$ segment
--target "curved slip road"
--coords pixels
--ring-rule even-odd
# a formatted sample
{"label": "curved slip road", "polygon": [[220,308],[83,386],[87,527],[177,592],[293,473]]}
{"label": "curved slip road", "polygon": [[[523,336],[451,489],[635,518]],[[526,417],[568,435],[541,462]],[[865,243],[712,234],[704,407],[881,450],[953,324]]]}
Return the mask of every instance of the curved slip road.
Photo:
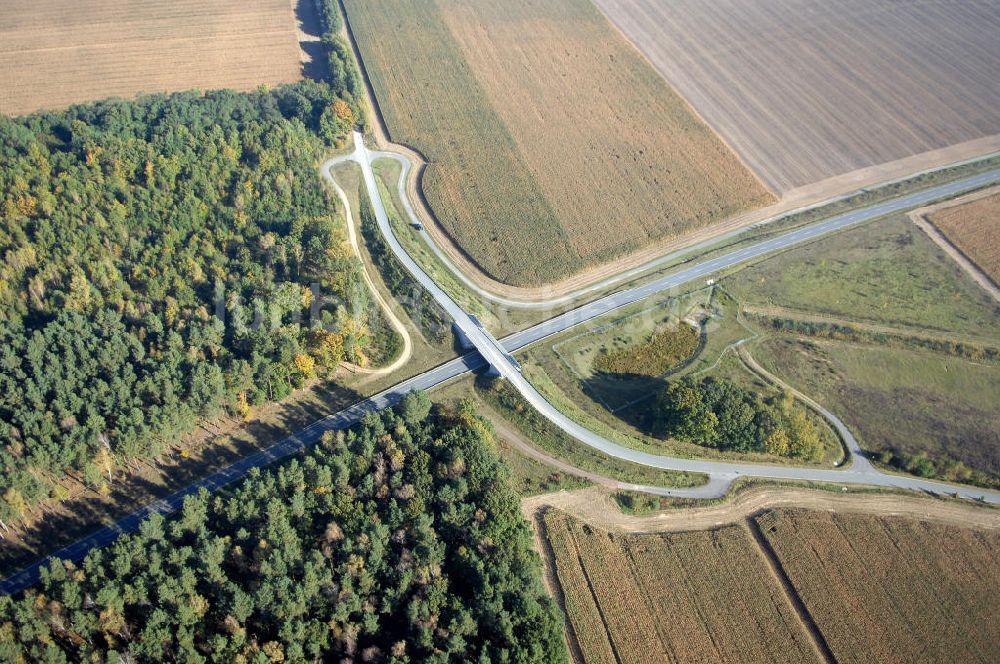
{"label": "curved slip road", "polygon": [[[859,193],[855,192],[817,203],[786,211],[764,220],[726,232],[658,257],[652,260],[558,297],[529,301],[506,298],[483,288],[455,265],[446,252],[436,243],[419,218],[409,198],[406,185],[413,165],[408,157],[397,152],[382,150],[367,152],[370,160],[387,159],[397,162],[401,168],[397,184],[398,195],[410,224],[420,227],[418,234],[438,259],[467,289],[483,299],[513,309],[549,309],[572,303],[589,294],[598,293],[621,283],[626,283],[650,271],[709,248],[723,241],[734,238],[752,229],[772,224],[809,210],[821,208]],[[843,220],[849,225],[887,214],[911,209],[942,197],[938,195],[928,198],[923,195],[939,188],[934,188],[840,215],[830,220]],[[870,186],[860,191],[868,191],[907,180],[919,175],[951,167],[945,166]],[[961,187],[950,193],[957,193],[995,182],[999,171],[990,171],[995,175],[979,184]],[[326,164],[355,160],[353,154],[333,159]],[[873,210],[882,210],[872,215],[867,213]],[[851,221],[856,214],[864,217]],[[971,163],[979,158],[959,163]],[[952,183],[959,186],[965,180]],[[845,226],[837,226],[833,231]]]}
{"label": "curved slip road", "polygon": [[[869,220],[1000,180],[1000,169],[897,198],[868,208],[843,214],[728,253],[659,278],[643,285],[604,297],[507,338],[500,344],[442,290],[405,251],[393,232],[376,184],[371,164],[372,158],[385,153],[374,153],[365,148],[361,135],[356,132],[354,153],[330,161],[324,168],[345,160],[356,161],[361,167],[380,230],[402,264],[454,319],[457,326],[492,368],[515,387],[526,401],[564,432],[595,449],[623,460],[663,469],[708,474],[710,482],[699,487],[663,490],[670,495],[701,497],[716,496],[740,475],[766,478],[880,485],[956,494],[1000,503],[1000,493],[991,492],[879,472],[863,457],[853,453],[850,467],[842,470],[778,466],[678,458],[651,454],[622,446],[587,429],[555,408],[528,382],[511,356],[513,351],[582,322],[643,299],[655,293],[693,282],[725,269]],[[845,441],[855,452],[860,448],[851,436]],[[846,427],[834,417],[835,425],[846,431]]]}
{"label": "curved slip road", "polygon": [[[636,485],[635,490],[680,497],[715,498],[725,494],[733,480],[741,476],[895,487],[939,494],[950,494],[1000,505],[1000,493],[879,472],[857,455],[848,470],[836,470],[686,459],[654,455],[627,448],[595,434],[563,415],[543,398],[519,372],[509,353],[659,292],[686,284],[742,263],[890,213],[924,205],[929,202],[1000,181],[1000,169],[974,176],[818,222],[659,278],[645,285],[608,295],[497,342],[466,313],[410,258],[393,234],[371,169],[371,154],[356,133],[354,153],[325,162],[323,169],[350,159],[360,164],[379,226],[396,256],[418,281],[440,303],[479,351],[470,353],[403,382],[353,406],[321,420],[266,449],[249,456],[127,516],[50,555],[77,561],[93,549],[108,545],[120,535],[136,531],[140,522],[153,513],[167,513],[179,509],[185,497],[203,488],[214,491],[240,479],[250,471],[296,453],[317,442],[324,432],[348,427],[359,421],[365,414],[391,406],[412,389],[428,390],[456,377],[489,364],[512,383],[532,405],[557,426],[580,441],[611,456],[659,468],[708,474],[708,483],[695,487],[674,489]],[[0,592],[14,593],[37,582],[44,559],[1,581]]]}

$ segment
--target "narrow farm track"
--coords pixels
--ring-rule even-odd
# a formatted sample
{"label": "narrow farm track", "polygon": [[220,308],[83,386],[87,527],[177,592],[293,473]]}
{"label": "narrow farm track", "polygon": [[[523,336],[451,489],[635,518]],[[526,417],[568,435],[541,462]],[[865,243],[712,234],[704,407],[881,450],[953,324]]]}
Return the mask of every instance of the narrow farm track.
{"label": "narrow farm track", "polygon": [[403,341],[403,348],[398,357],[389,365],[382,367],[363,367],[353,364],[347,365],[350,370],[356,373],[363,373],[371,375],[385,375],[393,373],[404,366],[411,359],[413,348],[412,340],[405,325],[394,313],[390,304],[382,295],[371,275],[362,255],[354,226],[354,218],[346,192],[339,185],[332,176],[329,168],[322,168],[321,172],[322,178],[333,187],[344,207],[345,221],[348,233],[348,240],[354,253],[362,265],[362,274],[369,291],[380,307],[393,328]]}
{"label": "narrow farm track", "polygon": [[905,517],[917,520],[991,530],[1000,529],[1000,510],[959,501],[898,494],[855,494],[803,488],[761,487],[738,492],[731,500],[708,506],[669,510],[646,516],[624,514],[604,488],[592,487],[584,489],[531,496],[522,501],[522,512],[528,517],[546,509],[558,509],[596,528],[611,532],[645,533],[680,532],[707,529],[744,522],[762,511],[787,507],[792,507],[822,511]]}
{"label": "narrow farm track", "polygon": [[911,211],[908,215],[912,222],[917,226],[977,283],[1000,304],[1000,285],[946,236],[931,220],[931,216],[940,211],[965,205],[995,195],[1000,192],[1000,188],[994,187],[972,193],[954,200]]}

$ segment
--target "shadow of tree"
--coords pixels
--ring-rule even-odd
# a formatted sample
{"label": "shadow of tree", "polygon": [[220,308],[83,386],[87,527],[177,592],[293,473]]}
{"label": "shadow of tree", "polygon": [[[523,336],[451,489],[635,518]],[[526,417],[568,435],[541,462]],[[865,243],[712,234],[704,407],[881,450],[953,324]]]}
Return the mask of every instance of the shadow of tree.
{"label": "shadow of tree", "polygon": [[300,48],[306,55],[308,59],[302,63],[301,72],[303,77],[317,81],[328,81],[328,75],[327,48],[322,42],[316,41],[303,41],[299,43]]}
{"label": "shadow of tree", "polygon": [[192,447],[190,455],[186,457],[173,451],[142,463],[141,470],[113,483],[110,495],[102,496],[90,491],[55,506],[29,526],[18,528],[17,536],[0,541],[0,576],[5,577],[34,561],[76,541],[103,526],[116,521],[155,500],[163,498],[192,483],[208,476],[257,451],[268,447],[312,423],[362,400],[364,396],[352,389],[331,381],[324,381],[291,399],[271,405],[265,418],[241,424],[233,431],[209,437]]}
{"label": "shadow of tree", "polygon": [[322,20],[318,12],[315,0],[296,0],[294,11],[298,29],[299,47],[306,57],[301,66],[301,73],[304,78],[320,81],[327,80],[328,76],[327,49],[321,40],[323,32]]}

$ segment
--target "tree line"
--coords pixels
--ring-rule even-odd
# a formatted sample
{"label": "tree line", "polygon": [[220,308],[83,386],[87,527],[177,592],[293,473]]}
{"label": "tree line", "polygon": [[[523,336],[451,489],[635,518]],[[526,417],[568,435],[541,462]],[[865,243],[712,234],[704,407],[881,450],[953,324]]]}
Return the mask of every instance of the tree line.
{"label": "tree line", "polygon": [[322,40],[326,53],[329,82],[335,94],[349,104],[355,117],[363,123],[367,120],[360,107],[364,92],[364,85],[349,43],[341,33],[345,27],[337,0],[318,0],[317,5],[323,29]]}
{"label": "tree line", "polygon": [[345,102],[325,83],[307,81],[269,91],[186,93],[107,101],[17,118],[0,117],[0,469],[0,529],[24,517],[32,505],[57,493],[64,473],[75,469],[95,488],[104,489],[121,460],[159,454],[191,428],[197,418],[229,410],[247,416],[255,404],[280,399],[314,375],[335,369],[343,359],[362,364],[393,342],[370,299],[331,197],[315,173],[320,155],[353,127],[353,115],[336,110]]}
{"label": "tree line", "polygon": [[304,457],[252,474],[224,495],[200,494],[188,497],[179,513],[167,519],[156,515],[142,524],[139,532],[91,553],[80,566],[52,561],[39,586],[16,598],[0,597],[0,661],[143,661],[232,662],[328,661],[565,662],[561,616],[540,585],[540,565],[506,467],[497,452],[486,423],[478,418],[471,403],[432,412],[426,395],[411,392],[396,409],[368,415],[359,427],[329,434]]}

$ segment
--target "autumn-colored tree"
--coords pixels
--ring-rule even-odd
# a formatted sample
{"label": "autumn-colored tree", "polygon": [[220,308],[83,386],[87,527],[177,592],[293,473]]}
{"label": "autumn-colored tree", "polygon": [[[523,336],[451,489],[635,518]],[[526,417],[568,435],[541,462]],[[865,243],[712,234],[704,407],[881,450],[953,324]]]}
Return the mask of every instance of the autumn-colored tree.
{"label": "autumn-colored tree", "polygon": [[[26,118],[0,118],[0,217],[0,394],[29,395],[9,402],[0,417],[0,494],[13,487],[30,507],[52,496],[49,475],[58,482],[69,469],[81,472],[89,487],[108,490],[107,464],[94,461],[103,434],[120,460],[153,457],[179,441],[199,417],[213,417],[228,407],[247,417],[250,406],[283,397],[305,379],[293,359],[307,353],[319,364],[335,370],[343,358],[344,340],[337,307],[358,319],[355,330],[367,329],[368,296],[356,256],[345,243],[345,228],[315,172],[315,158],[349,131],[356,97],[338,94],[326,83],[308,81],[271,90],[182,93],[86,104]],[[354,356],[385,357],[391,340],[352,332],[350,346]],[[321,355],[309,349],[310,326],[303,322],[308,311],[329,333]],[[323,300],[313,303],[312,283],[317,283]],[[333,122],[321,132],[320,114]],[[350,78],[342,67],[344,90]]]}
{"label": "autumn-colored tree", "polygon": [[782,428],[775,428],[767,437],[764,442],[765,450],[770,454],[783,456],[788,455],[790,443],[788,433]]}
{"label": "autumn-colored tree", "polygon": [[294,356],[293,363],[296,371],[305,379],[312,378],[315,374],[315,369],[316,361],[309,354],[301,353]]}
{"label": "autumn-colored tree", "polygon": [[350,106],[345,101],[338,99],[332,105],[333,110],[338,120],[349,126],[353,126],[355,121],[354,114]]}
{"label": "autumn-colored tree", "polygon": [[250,420],[252,413],[252,409],[247,400],[246,390],[238,392],[235,409],[244,421]]}
{"label": "autumn-colored tree", "polygon": [[323,330],[315,330],[309,333],[308,346],[310,353],[318,363],[329,371],[335,370],[343,360],[345,355],[344,348],[344,339],[342,334],[335,332]]}

